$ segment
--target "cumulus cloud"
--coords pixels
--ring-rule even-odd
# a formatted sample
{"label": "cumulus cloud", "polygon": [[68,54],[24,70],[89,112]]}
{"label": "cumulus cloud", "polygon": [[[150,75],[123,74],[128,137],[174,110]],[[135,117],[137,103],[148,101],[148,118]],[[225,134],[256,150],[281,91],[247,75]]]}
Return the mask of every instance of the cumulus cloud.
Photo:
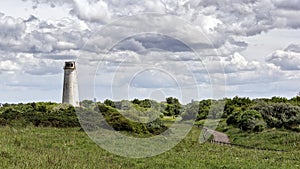
{"label": "cumulus cloud", "polygon": [[31,15],[28,19],[23,22],[27,23],[25,22],[31,22],[39,19],[33,15]]}
{"label": "cumulus cloud", "polygon": [[285,73],[273,65],[269,64],[258,64],[260,65],[256,65],[256,69],[245,71],[238,71],[234,73],[232,73],[226,74],[226,81],[229,86],[234,85],[241,85],[258,84],[271,83],[277,81],[283,81],[288,79],[288,74]]}
{"label": "cumulus cloud", "polygon": [[295,52],[296,53],[300,53],[300,44],[291,44],[284,50],[286,51]]}
{"label": "cumulus cloud", "polygon": [[[116,29],[112,27],[112,30],[100,33],[104,42],[113,41],[108,39],[119,35],[120,37],[124,32],[128,31],[128,26],[132,26],[130,32],[137,32],[141,28],[147,26],[150,28],[157,27],[166,28],[165,22],[161,20],[158,24],[156,19],[148,22],[155,25],[152,26],[142,21],[136,21],[141,24],[132,24],[130,20],[121,18],[123,16],[127,16],[140,15],[146,12],[158,12],[162,14],[170,14],[185,19],[193,24],[196,29],[202,29],[208,36],[215,47],[220,49],[225,56],[228,56],[234,52],[244,50],[245,46],[243,42],[238,44],[231,41],[236,36],[253,36],[270,30],[276,28],[281,28],[285,27],[298,28],[300,24],[297,18],[298,12],[289,7],[296,6],[297,0],[286,3],[280,0],[270,0],[266,1],[246,0],[233,2],[228,0],[224,1],[210,1],[184,0],[171,1],[167,0],[141,1],[133,1],[125,0],[121,2],[113,0],[95,0],[81,1],[77,0],[64,2],[60,0],[51,1],[45,0],[34,0],[35,3],[59,4],[64,3],[70,5],[72,9],[71,14],[86,22],[92,22],[95,28],[113,21],[120,18],[119,22],[126,20],[127,24],[116,25]],[[190,36],[195,39],[196,36],[190,28],[187,28],[186,37]],[[207,48],[207,45],[200,43],[194,43],[193,48]],[[98,50],[94,45],[88,50]],[[150,18],[144,17],[140,18],[136,17],[136,19],[142,19],[147,20]],[[182,21],[176,25],[184,24]],[[93,42],[100,46],[99,42]],[[179,30],[178,34],[182,33]],[[170,34],[174,36],[171,32]],[[110,36],[109,38],[105,36]]]}
{"label": "cumulus cloud", "polygon": [[300,45],[298,44],[292,44],[283,50],[278,50],[274,52],[269,56],[266,59],[266,61],[272,63],[277,66],[281,68],[283,70],[300,70]]}
{"label": "cumulus cloud", "polygon": [[297,11],[291,10],[279,10],[274,12],[278,18],[276,22],[278,26],[278,27],[283,28],[281,27],[286,27],[296,29],[300,28],[300,21],[297,19],[300,13],[300,12],[298,9]]}
{"label": "cumulus cloud", "polygon": [[108,8],[108,4],[101,0],[99,1],[90,1],[74,0],[74,9],[71,10],[71,13],[75,15],[79,18],[87,21],[93,22],[108,23],[111,18],[111,13]]}
{"label": "cumulus cloud", "polygon": [[147,51],[145,47],[144,47],[142,43],[134,39],[128,39],[116,45],[113,50],[128,50],[133,51],[138,53],[142,53],[141,54],[146,52]]}
{"label": "cumulus cloud", "polygon": [[24,63],[24,65],[22,69],[24,73],[32,75],[53,75],[58,74],[63,72],[62,69],[63,62],[57,62],[53,60],[37,60],[39,61],[28,63],[29,62]]}
{"label": "cumulus cloud", "polygon": [[61,20],[57,21],[40,21],[37,17],[31,16],[26,20],[13,18],[14,17],[3,16],[0,20],[0,50],[13,52],[16,53],[20,52],[23,53],[45,53],[61,51],[81,48],[85,44],[84,40],[84,36],[87,36],[88,32],[86,25],[85,25],[80,22],[75,22],[69,19],[65,18]]}
{"label": "cumulus cloud", "polygon": [[9,54],[2,52],[1,51],[0,58],[0,69],[2,73],[17,74],[41,75],[50,75],[57,74],[62,72],[61,68],[63,64],[63,60],[55,60],[52,58],[46,58],[42,59],[38,57],[33,54]]}
{"label": "cumulus cloud", "polygon": [[271,0],[274,2],[275,6],[282,9],[291,10],[300,10],[300,1],[298,0],[291,0],[287,1],[283,0]]}
{"label": "cumulus cloud", "polygon": [[78,51],[85,43],[84,37],[89,33],[87,25],[78,20],[73,20],[66,18],[56,21],[49,20],[47,21],[41,20],[37,17],[32,15],[27,19],[15,18],[1,14],[0,19],[0,69],[2,74],[8,73],[12,74],[49,75],[58,74],[62,72],[61,66],[62,67],[64,60],[76,59],[78,56]]}
{"label": "cumulus cloud", "polygon": [[234,53],[232,56],[228,57],[224,63],[225,67],[225,72],[228,73],[235,73],[245,71],[255,71],[259,65],[259,63],[257,62],[250,62],[245,59],[242,55],[238,53]]}
{"label": "cumulus cloud", "polygon": [[169,0],[155,0],[151,1],[143,0],[125,0],[121,2],[114,0],[89,0],[85,1],[71,0],[56,0],[52,1],[48,0],[31,0],[36,4],[47,3],[53,7],[64,4],[70,5],[72,9],[71,13],[81,19],[87,21],[92,22],[107,23],[122,16],[130,16],[150,12],[154,12],[177,15],[189,20],[197,24],[208,30],[220,27],[219,29],[225,32],[239,35],[250,36],[272,29],[279,26],[285,26],[280,24],[281,20],[286,20],[286,24],[295,19],[289,16],[297,14],[286,15],[282,15],[280,11],[282,10],[296,12],[299,8],[299,0],[292,0],[287,2],[282,0],[270,0],[264,1],[250,0],[232,1],[228,0],[220,1],[213,0],[209,1],[187,0],[177,0],[173,1]]}
{"label": "cumulus cloud", "polygon": [[3,72],[12,73],[16,71],[19,71],[21,68],[18,64],[13,62],[10,60],[3,60],[5,61],[0,61],[0,69],[1,73]]}
{"label": "cumulus cloud", "polygon": [[33,2],[32,7],[34,9],[39,8],[37,7],[41,4],[48,4],[52,7],[54,8],[54,7],[63,5],[64,4],[72,4],[73,2],[73,0],[23,0],[21,1],[28,2],[26,1],[31,1]]}
{"label": "cumulus cloud", "polygon": [[21,37],[25,31],[26,27],[25,23],[20,19],[16,19],[12,17],[8,16],[2,16],[4,15],[0,16],[0,32],[1,42],[6,41],[16,41],[21,38]]}

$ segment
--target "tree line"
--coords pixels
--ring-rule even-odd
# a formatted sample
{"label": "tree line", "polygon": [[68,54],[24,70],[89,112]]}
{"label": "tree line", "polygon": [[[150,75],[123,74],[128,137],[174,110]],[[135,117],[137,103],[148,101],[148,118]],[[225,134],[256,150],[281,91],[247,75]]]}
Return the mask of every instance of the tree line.
{"label": "tree line", "polygon": [[245,97],[239,97],[235,96],[237,97],[220,100],[224,102],[224,109],[213,109],[212,105],[218,101],[209,99],[194,103],[188,104],[183,117],[186,119],[192,118],[191,114],[195,114],[196,121],[207,119],[213,119],[219,117],[226,120],[227,125],[233,126],[242,129],[240,130],[251,132],[251,131],[256,132],[262,131],[267,128],[284,128],[289,130],[300,131],[300,96],[292,97],[294,98],[289,99],[282,97],[262,98],[256,99],[252,99]]}
{"label": "tree line", "polygon": [[[300,95],[290,99],[279,97],[252,99],[245,97],[236,97],[232,98],[227,98],[220,100],[215,100],[207,99],[199,101],[194,101],[185,105],[181,104],[177,98],[169,97],[163,102],[158,102],[148,99],[135,99],[130,101],[126,100],[119,101],[105,100],[103,103],[86,100],[81,102],[81,108],[75,108],[71,105],[48,102],[9,104],[3,104],[0,108],[0,125],[4,126],[8,125],[13,126],[26,126],[31,125],[45,127],[81,127],[80,123],[86,126],[90,125],[88,129],[92,130],[97,128],[104,124],[101,120],[105,120],[107,124],[119,131],[128,131],[133,133],[158,134],[166,130],[167,126],[164,123],[163,119],[167,116],[175,118],[178,117],[184,120],[192,120],[199,121],[207,119],[212,119],[223,118],[228,126],[232,126],[248,132],[259,132],[269,128],[282,128],[300,132]],[[219,101],[225,104],[220,108],[216,105]],[[101,113],[102,119],[98,118]]]}

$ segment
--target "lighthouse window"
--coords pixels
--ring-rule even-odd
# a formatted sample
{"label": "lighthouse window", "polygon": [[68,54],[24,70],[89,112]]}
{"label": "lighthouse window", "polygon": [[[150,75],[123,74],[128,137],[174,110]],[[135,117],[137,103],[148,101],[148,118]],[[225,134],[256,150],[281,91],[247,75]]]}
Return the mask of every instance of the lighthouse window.
{"label": "lighthouse window", "polygon": [[74,66],[74,64],[72,63],[66,63],[66,67],[73,68]]}

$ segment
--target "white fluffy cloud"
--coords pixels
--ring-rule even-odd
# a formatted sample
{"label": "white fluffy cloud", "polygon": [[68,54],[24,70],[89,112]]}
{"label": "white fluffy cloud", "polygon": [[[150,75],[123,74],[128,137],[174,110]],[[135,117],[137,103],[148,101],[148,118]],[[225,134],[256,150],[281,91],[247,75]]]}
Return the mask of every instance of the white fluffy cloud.
{"label": "white fluffy cloud", "polygon": [[13,74],[20,74],[44,75],[57,74],[62,72],[61,67],[63,63],[63,60],[76,59],[78,53],[74,52],[82,47],[85,43],[84,36],[87,36],[88,31],[87,25],[78,20],[73,20],[66,18],[64,18],[58,21],[42,21],[33,15],[29,18],[25,20],[21,18],[15,18],[1,14],[0,19],[0,69],[2,74],[8,73]]}
{"label": "white fluffy cloud", "polygon": [[300,45],[294,44],[292,44],[283,50],[278,50],[276,51],[266,58],[266,61],[270,62],[279,67],[283,70],[300,70]]}
{"label": "white fluffy cloud", "polygon": [[[60,4],[65,3],[71,6],[71,14],[86,22],[90,22],[95,27],[101,27],[101,25],[109,23],[118,19],[122,22],[124,16],[140,15],[149,12],[157,12],[161,14],[171,14],[185,19],[193,24],[197,29],[202,28],[211,40],[213,45],[221,50],[224,55],[228,56],[233,53],[245,49],[244,44],[230,44],[235,37],[232,36],[251,36],[266,32],[271,29],[285,27],[298,28],[299,24],[297,17],[299,15],[298,11],[291,8],[298,2],[295,0],[287,3],[277,0],[258,1],[252,0],[235,1],[233,2],[228,0],[220,1],[176,0],[178,1],[160,0],[148,1],[144,0],[140,1],[132,1],[126,0],[121,2],[113,0],[92,0],[82,1],[76,0],[63,2],[59,0],[54,1],[42,0],[33,1],[38,4],[42,3],[55,4]],[[130,24],[127,19],[128,25],[123,24],[114,31],[112,30],[106,33],[106,36],[114,36],[128,30],[123,28]],[[141,21],[140,25],[134,24],[130,26],[137,27],[150,26]],[[161,28],[167,28],[163,21],[153,25],[155,26],[160,25]],[[187,29],[190,35],[194,40],[196,36],[193,34],[191,29]],[[199,43],[195,47],[203,47],[203,44]],[[104,42],[109,40],[103,36]],[[149,18],[145,17],[142,19],[146,20]],[[186,37],[190,36],[187,33]],[[148,22],[154,22],[150,20]],[[130,31],[134,32],[134,29]]]}
{"label": "white fluffy cloud", "polygon": [[108,8],[108,4],[101,0],[92,2],[79,0],[74,0],[74,9],[70,12],[75,15],[79,18],[86,21],[95,22],[106,23],[110,21],[111,17],[111,13]]}
{"label": "white fluffy cloud", "polygon": [[7,40],[12,39],[16,40],[20,38],[24,32],[26,28],[26,26],[25,24],[21,19],[17,19],[7,16],[0,15],[0,35],[1,39],[5,39]]}
{"label": "white fluffy cloud", "polygon": [[224,61],[225,67],[225,72],[228,73],[234,73],[246,71],[254,71],[261,65],[257,62],[250,62],[245,59],[242,55],[238,53],[234,53],[234,54],[227,58],[225,62]]}

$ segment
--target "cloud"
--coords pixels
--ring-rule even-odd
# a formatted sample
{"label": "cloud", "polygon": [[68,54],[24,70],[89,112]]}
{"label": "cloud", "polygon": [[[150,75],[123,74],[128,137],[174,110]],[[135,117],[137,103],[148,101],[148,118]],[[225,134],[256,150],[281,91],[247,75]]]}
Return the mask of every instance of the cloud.
{"label": "cloud", "polygon": [[145,54],[148,50],[152,50],[176,52],[180,52],[191,51],[191,49],[185,44],[179,40],[163,35],[155,34],[150,34],[146,33],[148,34],[143,34],[134,36],[124,40],[117,44],[118,45],[114,47],[114,49],[119,50],[129,50],[134,51],[141,54]]}
{"label": "cloud", "polygon": [[38,26],[40,30],[41,29],[55,29],[56,28],[53,24],[49,23],[48,23],[45,21],[41,21]]}
{"label": "cloud", "polygon": [[269,56],[266,59],[266,61],[271,63],[279,67],[283,70],[300,70],[300,45],[296,44],[292,44],[283,50],[278,50],[274,52]]}
{"label": "cloud", "polygon": [[[70,15],[62,17],[58,20],[42,20],[37,13],[25,19],[6,16],[0,13],[0,66],[1,76],[15,74],[22,76],[28,76],[57,75],[62,73],[63,61],[81,59],[81,64],[87,68],[100,66],[97,73],[100,77],[99,85],[108,87],[117,70],[118,79],[113,82],[118,86],[126,85],[138,71],[151,67],[163,69],[179,80],[180,85],[185,87],[194,86],[195,78],[199,85],[209,85],[211,79],[209,75],[216,77],[226,76],[228,85],[232,93],[236,90],[245,90],[247,94],[254,92],[261,86],[288,81],[299,80],[299,75],[293,73],[299,70],[300,45],[292,44],[285,49],[276,51],[266,58],[265,62],[252,60],[240,54],[248,47],[247,38],[251,36],[258,36],[273,29],[296,29],[300,28],[298,0],[285,1],[281,0],[268,0],[264,1],[252,0],[231,1],[227,0],[220,1],[216,0],[207,1],[191,0],[155,0],[151,1],[143,0],[89,0],[85,1],[73,0],[26,0],[33,2],[33,8],[39,8],[43,9],[42,4],[47,4],[53,8],[65,8]],[[150,71],[137,78],[132,85],[136,88],[147,88],[172,87],[171,80],[164,76],[156,74],[152,75]],[[82,76],[94,76],[95,72],[84,72]],[[198,50],[198,55],[193,53],[191,49]]]}
{"label": "cloud", "polygon": [[295,52],[296,53],[300,53],[300,44],[291,44],[284,50],[286,51]]}
{"label": "cloud", "polygon": [[[236,85],[240,85],[259,84],[266,84],[271,83],[277,81],[283,81],[288,79],[288,74],[282,71],[273,65],[269,64],[260,64],[258,65],[257,65],[256,69],[245,71],[237,71],[233,73],[226,74],[226,84],[229,86]],[[255,89],[250,89],[253,90]]]}
{"label": "cloud", "polygon": [[28,2],[26,1],[31,1],[33,2],[32,7],[34,9],[38,8],[40,4],[48,4],[52,7],[54,8],[54,7],[63,5],[64,4],[73,4],[73,0],[23,0],[21,1]]}
{"label": "cloud", "polygon": [[143,45],[142,43],[134,39],[130,39],[132,38],[125,40],[115,46],[113,50],[128,50],[136,52],[141,54],[146,52],[147,50]]}
{"label": "cloud", "polygon": [[0,50],[7,51],[15,53],[41,53],[60,52],[68,50],[77,49],[81,48],[85,44],[84,40],[88,35],[89,33],[85,24],[81,23],[80,21],[76,21],[66,18],[64,18],[58,21],[47,21],[39,20],[36,16],[31,16],[26,20],[13,18],[13,17],[4,16],[0,18]]}
{"label": "cloud", "polygon": [[104,0],[94,1],[92,2],[90,1],[74,0],[74,7],[71,11],[71,14],[73,14],[77,16],[79,18],[86,21],[94,22],[98,22],[103,24],[109,22],[111,18],[111,13],[108,8],[108,4],[103,1]]}
{"label": "cloud", "polygon": [[234,53],[232,56],[228,57],[224,63],[225,67],[225,73],[234,73],[246,71],[255,71],[259,65],[259,63],[257,62],[250,62],[245,59],[242,55],[238,53]]}
{"label": "cloud", "polygon": [[219,20],[219,24],[217,28],[216,28],[218,32],[222,32],[230,35],[248,36],[252,36],[260,33],[267,30],[272,29],[273,25],[272,20],[273,18],[270,12],[273,8],[272,9],[272,4],[268,1],[255,1],[251,0],[251,1],[246,0],[240,1],[236,1],[234,2],[225,0],[227,1],[200,1],[197,5],[191,6],[194,10],[201,14],[204,10],[206,15],[215,16],[216,19]]}
{"label": "cloud", "polygon": [[300,10],[300,0],[291,0],[287,1],[283,0],[272,0],[277,8],[289,10]]}
{"label": "cloud", "polygon": [[[228,56],[238,51],[239,52],[246,48],[245,44],[238,44],[232,41],[237,36],[253,36],[272,29],[285,27],[298,28],[300,24],[297,18],[298,12],[289,8],[297,4],[296,0],[286,3],[279,0],[269,0],[265,1],[247,0],[237,1],[233,2],[228,0],[222,1],[209,1],[187,0],[171,1],[167,0],[141,1],[134,0],[134,1],[125,0],[121,2],[114,0],[102,0],[98,1],[94,0],[82,1],[77,0],[64,2],[60,0],[51,1],[47,0],[35,0],[36,3],[60,4],[63,3],[70,5],[72,15],[77,17],[83,21],[90,24],[93,32],[95,28],[100,27],[104,24],[110,23],[118,19],[122,23],[115,28],[110,25],[113,30],[99,32],[99,38],[105,43],[114,41],[117,36],[121,36],[127,31],[134,33],[146,26],[166,28],[168,27],[163,20],[148,20],[153,26],[142,21],[135,21],[140,24],[131,23],[130,19],[122,18],[124,16],[142,15],[148,12],[158,12],[162,14],[170,14],[185,19],[193,24],[196,29],[202,29],[215,47],[220,49],[224,56]],[[192,28],[186,28],[186,33],[187,41],[191,41],[190,39],[197,37]],[[200,42],[194,42],[191,48],[201,49],[211,47],[211,45],[204,44]],[[94,41],[94,45],[87,50],[94,50],[99,52],[100,48],[95,48],[95,46],[104,46],[99,43]],[[150,18],[144,17],[136,17],[136,19],[142,19],[147,20]],[[169,35],[176,36],[176,33],[170,32]],[[184,24],[182,21],[176,25]],[[128,30],[130,25],[132,30]],[[181,33],[180,29],[177,34]],[[179,26],[179,29],[183,28]]]}
{"label": "cloud", "polygon": [[[190,85],[197,86],[192,82],[196,82],[190,69],[197,67],[203,67],[203,66],[199,58],[194,53],[190,52],[181,52],[159,51],[149,51],[145,54],[140,54],[135,52],[129,51],[113,51],[110,53],[105,55],[101,54],[98,59],[98,65],[96,65],[98,71],[96,75],[105,78],[98,82],[100,86],[108,86],[107,82],[113,81],[113,85],[118,86],[122,86],[130,84],[134,87],[137,88],[157,88],[176,87],[173,82],[176,81],[183,87],[192,86]],[[92,71],[90,75],[94,75]],[[91,66],[89,69],[93,69]]]}
{"label": "cloud", "polygon": [[0,16],[0,34],[1,42],[6,41],[17,41],[22,36],[25,31],[26,27],[25,23],[20,19],[16,19],[12,17],[8,16]]}
{"label": "cloud", "polygon": [[178,87],[175,79],[171,76],[165,72],[153,69],[149,69],[151,70],[145,70],[141,72],[140,72],[133,77],[132,78],[129,85],[136,88],[174,88]]}
{"label": "cloud", "polygon": [[21,71],[22,67],[20,67],[20,65],[15,61],[17,60],[15,54],[9,53],[10,52],[5,52],[0,50],[0,74],[13,74],[18,71]]}
{"label": "cloud", "polygon": [[57,74],[62,72],[61,68],[63,64],[63,61],[57,60],[57,61],[52,58],[48,59],[44,58],[44,59],[37,57],[32,54],[10,54],[2,52],[0,55],[0,71],[5,74],[20,74],[35,75],[52,75]]}
{"label": "cloud", "polygon": [[286,27],[294,29],[296,29],[300,28],[300,21],[297,19],[300,13],[300,12],[298,9],[297,11],[291,10],[278,10],[273,12],[275,13],[275,16],[277,16],[277,19],[275,23],[279,26],[276,27],[282,28]]}
{"label": "cloud", "polygon": [[0,61],[0,69],[1,73],[5,72],[10,73],[14,73],[12,72],[19,71],[21,69],[18,64],[15,63],[10,60],[6,60],[4,61]]}
{"label": "cloud", "polygon": [[[68,4],[71,8],[71,14],[87,22],[97,22],[101,24],[107,23],[124,16],[131,16],[144,13],[155,12],[163,14],[170,14],[180,16],[202,27],[207,31],[211,31],[214,29],[231,34],[247,36],[253,36],[277,27],[288,26],[292,26],[290,22],[294,21],[295,18],[291,18],[291,16],[295,16],[300,8],[299,4],[299,0],[292,0],[287,2],[283,0],[268,0],[264,1],[250,0],[233,1],[227,0],[221,1],[213,0],[209,1],[189,0],[179,0],[175,1],[165,0],[155,0],[151,1],[143,0],[123,0],[122,2],[114,0],[89,0],[85,1],[73,0],[51,0],[32,0],[36,6],[43,3],[48,4],[53,7]],[[282,10],[290,12],[290,14],[282,14]],[[285,19],[285,23],[281,22]]]}
{"label": "cloud", "polygon": [[43,76],[48,75],[52,75],[59,74],[63,72],[62,69],[63,62],[60,62],[60,64],[57,64],[59,63],[52,60],[39,60],[35,63],[33,62],[29,63],[25,63],[23,67],[23,72],[27,74],[34,75],[39,75]]}
{"label": "cloud", "polygon": [[145,48],[150,49],[158,49],[173,52],[178,52],[191,51],[191,49],[183,42],[177,39],[163,35],[155,34],[143,34],[145,35],[137,36],[135,39],[142,43]]}
{"label": "cloud", "polygon": [[57,60],[76,60],[77,56],[71,55],[72,54],[67,55],[66,53],[66,55],[60,54],[56,54],[52,53],[54,54],[42,54],[35,57],[42,59]]}
{"label": "cloud", "polygon": [[31,16],[26,20],[23,22],[27,23],[25,22],[31,22],[39,19],[33,15],[29,15]]}

